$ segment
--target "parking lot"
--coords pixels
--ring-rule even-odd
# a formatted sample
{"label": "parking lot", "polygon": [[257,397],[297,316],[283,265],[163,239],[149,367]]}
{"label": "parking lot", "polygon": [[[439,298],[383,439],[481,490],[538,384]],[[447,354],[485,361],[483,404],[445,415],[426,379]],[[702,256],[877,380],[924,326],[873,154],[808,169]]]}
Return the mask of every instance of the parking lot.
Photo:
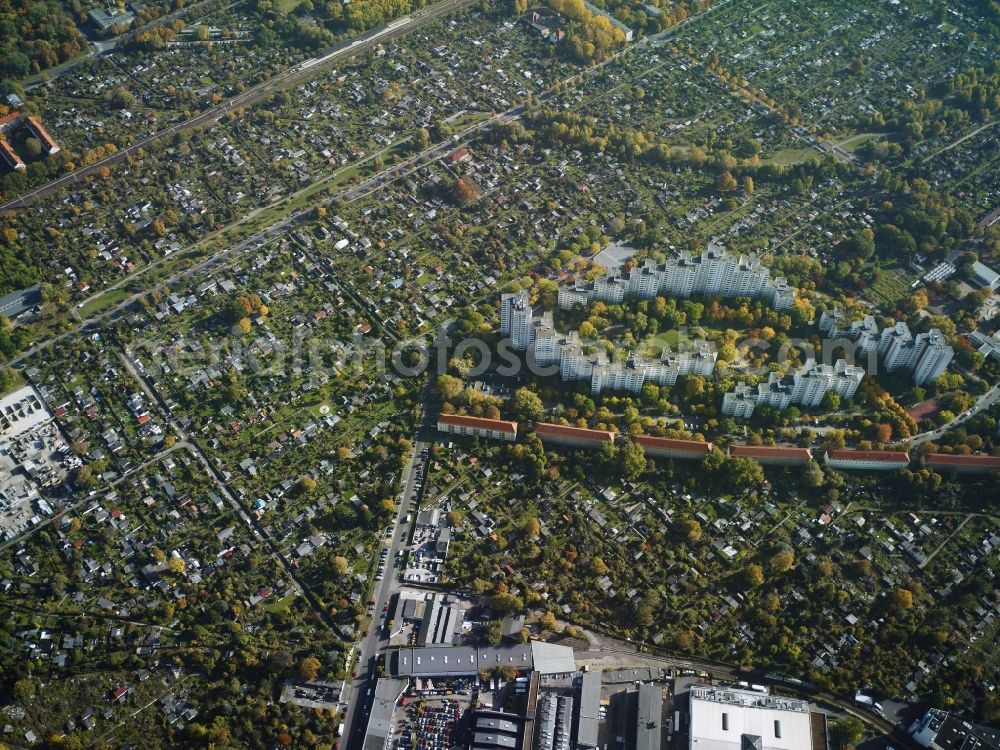
{"label": "parking lot", "polygon": [[441,698],[422,699],[411,702],[397,712],[398,722],[394,727],[391,748],[412,748],[416,750],[444,750],[464,744],[465,722],[470,706],[469,699],[464,697],[447,697]]}

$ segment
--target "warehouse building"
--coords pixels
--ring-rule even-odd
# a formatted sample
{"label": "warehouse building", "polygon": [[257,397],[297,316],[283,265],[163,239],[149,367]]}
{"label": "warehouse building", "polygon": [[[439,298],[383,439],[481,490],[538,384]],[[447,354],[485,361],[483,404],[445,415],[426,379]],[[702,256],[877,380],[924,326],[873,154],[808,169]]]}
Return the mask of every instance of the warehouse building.
{"label": "warehouse building", "polygon": [[823,750],[825,743],[818,747],[814,739],[808,701],[770,695],[756,691],[695,685],[690,688],[689,721],[689,750],[806,750]]}

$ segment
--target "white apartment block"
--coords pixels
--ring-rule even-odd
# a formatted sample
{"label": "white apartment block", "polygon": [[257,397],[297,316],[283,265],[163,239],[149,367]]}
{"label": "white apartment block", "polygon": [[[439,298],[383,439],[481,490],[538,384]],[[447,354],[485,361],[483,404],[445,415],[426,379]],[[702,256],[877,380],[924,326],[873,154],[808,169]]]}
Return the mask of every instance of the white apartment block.
{"label": "white apartment block", "polygon": [[822,312],[819,322],[819,330],[832,339],[845,338],[850,340],[858,345],[857,350],[862,356],[868,356],[869,353],[878,349],[880,342],[880,332],[873,316],[869,315],[860,320],[856,320],[848,323],[846,314],[840,307]]}
{"label": "white apartment block", "polygon": [[954,350],[947,343],[941,331],[935,328],[914,337],[905,323],[900,322],[882,331],[879,347],[879,355],[882,365],[889,371],[900,369],[911,370],[915,384],[921,385],[934,379],[943,374],[954,355]]}
{"label": "white apartment block", "polygon": [[708,377],[713,374],[718,355],[713,345],[703,339],[689,342],[678,352],[665,350],[659,360],[633,355],[623,362],[612,362],[602,348],[593,351],[582,342],[575,331],[562,335],[555,328],[551,311],[532,317],[526,293],[516,295],[504,295],[501,308],[501,333],[510,337],[514,348],[521,351],[531,351],[535,363],[541,366],[558,365],[562,382],[590,380],[593,395],[607,390],[638,393],[647,381],[662,386],[674,386],[680,376],[693,375]]}
{"label": "white apartment block", "polygon": [[755,297],[767,299],[775,310],[788,310],[795,300],[795,291],[784,278],[771,279],[769,271],[757,255],[729,255],[722,246],[711,244],[698,256],[685,251],[661,264],[647,259],[643,265],[624,273],[618,272],[597,279],[589,285],[560,288],[558,298],[558,305],[564,309],[597,301],[603,301],[614,304],[622,302],[626,297],[651,298],[662,295],[686,298],[694,296]]}
{"label": "white apartment block", "polygon": [[560,361],[560,370],[563,381],[590,379],[592,394],[596,395],[606,391],[623,391],[631,393],[639,393],[647,381],[660,386],[674,386],[680,376],[697,375],[708,377],[712,375],[718,355],[713,345],[703,340],[695,340],[679,352],[665,351],[659,359],[633,355],[623,362],[610,362],[604,354],[584,354],[581,346],[575,342],[563,346]]}
{"label": "white apartment block", "polygon": [[510,338],[514,349],[525,352],[532,345],[535,333],[534,312],[530,302],[530,295],[525,289],[520,292],[512,294],[503,294],[501,298],[501,334]]}
{"label": "white apartment block", "polygon": [[771,372],[767,381],[754,386],[747,384],[737,384],[734,389],[723,396],[722,411],[724,415],[740,418],[750,418],[757,406],[765,404],[782,412],[793,404],[811,407],[819,406],[828,391],[836,391],[843,399],[853,398],[865,374],[863,368],[849,364],[843,359],[837,361],[834,366],[818,364],[812,359],[808,359],[802,368],[787,377]]}
{"label": "white apartment block", "polygon": [[954,354],[953,348],[947,344],[943,335],[939,329],[932,329],[926,333],[918,334],[915,341],[915,347],[917,351],[916,359],[913,369],[914,382],[919,385],[932,381],[944,373]]}
{"label": "white apartment block", "polygon": [[873,351],[877,351],[880,363],[888,371],[903,369],[912,371],[914,382],[919,385],[931,381],[943,374],[954,355],[954,349],[949,346],[940,330],[935,328],[914,337],[905,322],[898,322],[880,332],[874,318],[870,315],[845,326],[846,316],[838,307],[822,313],[819,323],[820,331],[832,338],[848,338],[857,344],[857,352],[866,357]]}

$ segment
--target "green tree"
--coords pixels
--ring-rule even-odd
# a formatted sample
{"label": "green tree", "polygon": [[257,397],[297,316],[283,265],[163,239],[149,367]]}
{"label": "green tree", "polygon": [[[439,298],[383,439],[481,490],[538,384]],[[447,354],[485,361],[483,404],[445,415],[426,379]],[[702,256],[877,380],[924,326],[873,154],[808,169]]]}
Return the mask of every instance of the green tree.
{"label": "green tree", "polygon": [[864,725],[858,717],[851,716],[847,716],[832,723],[831,729],[833,733],[844,747],[853,746],[860,742],[864,735]]}
{"label": "green tree", "polygon": [[728,192],[736,189],[738,185],[735,179],[731,173],[727,171],[723,171],[717,178],[717,188],[722,192]]}
{"label": "green tree", "polygon": [[803,485],[807,487],[814,488],[822,486],[824,479],[824,474],[822,469],[816,461],[810,459],[806,464],[803,471],[802,478]]}
{"label": "green tree", "polygon": [[769,562],[769,566],[772,573],[777,574],[781,574],[790,570],[794,564],[794,556],[791,550],[784,549],[772,556]]}
{"label": "green tree", "polygon": [[439,394],[444,401],[451,401],[455,399],[462,393],[464,386],[463,382],[459,379],[453,376],[446,374],[438,375],[436,386]]}
{"label": "green tree", "polygon": [[38,158],[42,152],[42,147],[40,141],[34,137],[30,137],[25,140],[24,146],[29,157],[34,158]]}
{"label": "green tree", "polygon": [[896,588],[890,595],[890,603],[893,609],[899,611],[905,611],[913,608],[913,594],[909,589],[903,588]]}
{"label": "green tree", "polygon": [[299,676],[306,681],[313,681],[317,678],[321,664],[317,658],[313,657],[307,657],[300,662],[299,669]]}
{"label": "green tree", "polygon": [[619,454],[622,470],[626,477],[633,480],[637,479],[646,469],[646,459],[644,450],[639,444],[632,442],[628,442],[621,450]]}
{"label": "green tree", "polygon": [[876,248],[875,243],[875,236],[873,232],[870,228],[863,228],[855,237],[851,245],[851,254],[856,258],[860,260],[865,261],[873,256]]}
{"label": "green tree", "polygon": [[511,400],[511,409],[516,419],[531,422],[539,421],[544,416],[544,410],[542,402],[540,398],[537,394],[525,387],[522,387],[517,390]]}
{"label": "green tree", "polygon": [[4,394],[13,389],[18,380],[16,371],[12,368],[8,366],[0,367],[0,395]]}

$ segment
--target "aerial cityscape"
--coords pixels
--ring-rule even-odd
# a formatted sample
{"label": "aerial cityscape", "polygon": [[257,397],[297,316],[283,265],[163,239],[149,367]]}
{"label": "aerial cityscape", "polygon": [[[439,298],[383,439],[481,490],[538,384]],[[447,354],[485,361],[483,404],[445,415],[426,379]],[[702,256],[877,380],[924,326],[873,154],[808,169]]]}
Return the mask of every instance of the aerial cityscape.
{"label": "aerial cityscape", "polygon": [[1000,750],[1000,2],[990,0],[167,0],[0,0],[0,749],[646,750]]}

